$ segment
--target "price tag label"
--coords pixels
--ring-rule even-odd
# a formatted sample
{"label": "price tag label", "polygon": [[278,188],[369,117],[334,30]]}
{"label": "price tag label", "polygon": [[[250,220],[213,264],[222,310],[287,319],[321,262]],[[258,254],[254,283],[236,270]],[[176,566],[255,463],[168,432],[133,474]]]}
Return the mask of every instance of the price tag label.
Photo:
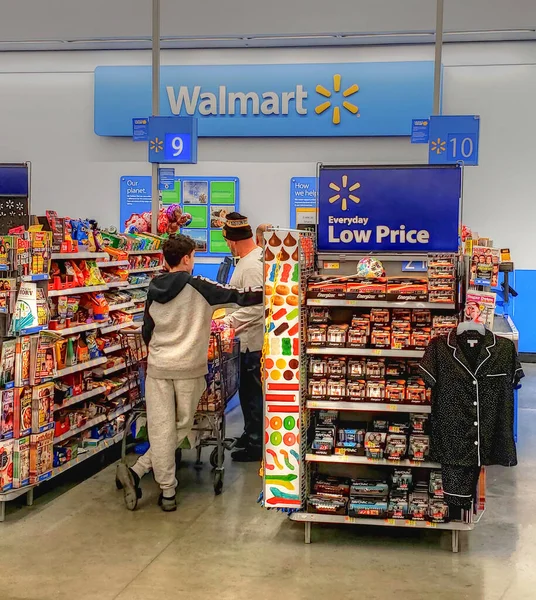
{"label": "price tag label", "polygon": [[432,528],[437,528],[437,523],[433,522],[426,522],[426,526]]}
{"label": "price tag label", "polygon": [[309,299],[309,302],[310,304],[319,305],[321,304],[321,299],[317,298],[312,298],[314,299]]}
{"label": "price tag label", "polygon": [[326,262],[325,260],[324,264],[324,268],[327,269],[333,269],[331,270],[339,269],[340,267],[340,263],[338,262]]}
{"label": "price tag label", "polygon": [[372,351],[372,355],[379,356],[383,355],[382,354],[382,350],[380,349],[373,349]]}
{"label": "price tag label", "polygon": [[318,402],[314,401],[310,401],[309,404],[310,407],[314,408],[318,407]]}
{"label": "price tag label", "polygon": [[399,350],[402,349],[402,344],[400,342],[393,344],[393,349]]}
{"label": "price tag label", "polygon": [[387,406],[387,410],[397,412],[398,410],[398,409],[397,405],[392,404],[388,404]]}
{"label": "price tag label", "polygon": [[395,519],[385,519],[385,523],[388,525],[395,525]]}
{"label": "price tag label", "polygon": [[345,522],[348,523],[356,523],[357,521],[357,519],[356,518],[347,516],[346,518],[345,516]]}
{"label": "price tag label", "polygon": [[416,521],[412,520],[406,520],[405,523],[406,526],[411,527],[415,527],[416,525]]}
{"label": "price tag label", "polygon": [[357,306],[357,300],[348,300],[347,303],[347,305],[352,306]]}

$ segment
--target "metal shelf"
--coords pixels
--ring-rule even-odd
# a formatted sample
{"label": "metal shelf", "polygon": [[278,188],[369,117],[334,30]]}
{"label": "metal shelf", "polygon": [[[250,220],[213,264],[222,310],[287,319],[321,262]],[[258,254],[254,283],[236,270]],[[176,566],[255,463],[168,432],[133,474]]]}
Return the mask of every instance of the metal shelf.
{"label": "metal shelf", "polygon": [[47,272],[42,274],[22,275],[21,280],[25,282],[33,282],[44,281],[49,280],[49,276]]}
{"label": "metal shelf", "polygon": [[136,382],[130,382],[130,384],[125,385],[113,392],[107,396],[107,400],[111,400],[120,396],[126,393],[137,386]]}
{"label": "metal shelf", "polygon": [[[60,466],[53,469],[52,473],[52,477],[56,476],[91,457],[108,448],[122,440],[124,433],[123,431],[112,438],[101,441],[98,446],[91,448],[79,455],[74,459]],[[22,488],[26,490],[29,488]]]}
{"label": "metal shelf", "polygon": [[89,399],[91,398],[105,393],[107,388],[102,386],[81,394],[67,398],[65,400],[61,406],[54,408],[54,412],[61,410],[70,406]]}
{"label": "metal shelf", "polygon": [[137,268],[129,269],[129,273],[133,274],[138,273],[152,272],[156,272],[162,270],[164,266],[157,266],[157,267]]}
{"label": "metal shelf", "polygon": [[116,281],[108,282],[108,288],[112,289],[117,288],[124,288],[128,287],[129,283],[125,280],[120,280],[122,281]]}
{"label": "metal shelf", "polygon": [[427,461],[415,461],[407,459],[394,460],[386,459],[372,459],[365,456],[345,455],[320,455],[307,453],[306,456],[306,461],[310,462],[329,463],[344,463],[364,465],[375,466],[408,467],[435,469],[441,469],[441,464]]}
{"label": "metal shelf", "polygon": [[146,283],[130,284],[126,287],[123,289],[135,289],[147,287],[150,285],[150,281]]}
{"label": "metal shelf", "polygon": [[70,430],[59,436],[54,438],[54,444],[57,444],[86,430],[107,420],[107,415],[100,415],[87,421],[83,426]]}
{"label": "metal shelf", "polygon": [[127,254],[131,255],[158,254],[162,254],[163,251],[161,249],[157,250],[131,250],[127,251]]}
{"label": "metal shelf", "polygon": [[108,421],[112,421],[119,417],[120,416],[133,409],[134,407],[138,402],[135,402],[130,404],[124,405],[120,407],[114,411],[108,414],[107,417]]}
{"label": "metal shelf", "polygon": [[121,330],[132,326],[132,321],[128,321],[128,322],[121,323],[108,326],[104,327],[101,328],[101,334],[104,334],[112,332]]}
{"label": "metal shelf", "polygon": [[47,330],[53,333],[60,335],[68,335],[77,333],[85,331],[93,330],[97,329],[102,326],[102,323],[96,322],[89,324],[82,324],[77,326],[61,329]]}
{"label": "metal shelf", "polygon": [[359,412],[390,412],[417,413],[426,414],[431,413],[431,406],[427,405],[399,404],[388,404],[372,402],[336,402],[320,400],[308,400],[306,405],[308,409],[333,410]]}
{"label": "metal shelf", "polygon": [[316,347],[312,348],[307,348],[306,353],[310,355],[316,355],[369,356],[392,357],[420,358],[424,356],[424,351],[416,350],[377,349],[363,348],[351,348]]}
{"label": "metal shelf", "polygon": [[127,365],[125,361],[124,360],[108,368],[102,369],[95,369],[94,374],[98,377],[100,377],[111,374],[118,371],[125,369]]}
{"label": "metal shelf", "polygon": [[51,258],[52,260],[56,260],[81,259],[79,260],[88,259],[99,259],[97,258],[106,259],[109,255],[105,252],[75,252],[73,253],[52,253]]}
{"label": "metal shelf", "polygon": [[125,259],[126,260],[106,261],[98,262],[97,265],[99,268],[106,267],[114,267],[125,266],[129,266],[129,261]]}
{"label": "metal shelf", "polygon": [[117,310],[122,310],[133,307],[135,305],[133,301],[128,301],[130,302],[126,302],[118,304],[113,305],[109,305],[109,311],[111,312]]}
{"label": "metal shelf", "polygon": [[396,301],[374,300],[328,299],[312,298],[307,300],[307,306],[314,306],[337,307],[353,307],[376,308],[416,308],[435,309],[452,310],[456,308],[455,303],[444,303],[421,301],[423,302],[413,301]]}
{"label": "metal shelf", "polygon": [[121,344],[115,344],[117,345],[110,346],[106,348],[102,349],[105,354],[110,354],[117,351],[121,350],[122,348]]}
{"label": "metal shelf", "polygon": [[95,367],[102,364],[106,363],[108,359],[105,357],[100,357],[95,359],[77,364],[57,371],[56,378],[62,377],[79,371]]}
{"label": "metal shelf", "polygon": [[79,294],[96,292],[101,291],[106,291],[109,289],[108,285],[98,285],[94,286],[89,286],[73,288],[69,288],[60,290],[48,290],[48,297],[53,297],[67,295]]}
{"label": "metal shelf", "polygon": [[436,529],[454,531],[470,531],[474,528],[475,524],[456,521],[445,523],[434,523],[426,521],[417,521],[404,519],[360,518],[351,517],[346,515],[333,515],[299,512],[290,514],[290,519],[294,521],[301,522],[336,524],[346,524],[357,525],[380,526],[407,528]]}
{"label": "metal shelf", "polygon": [[143,313],[145,312],[145,308],[143,307],[139,307],[141,308],[135,308],[131,310],[127,310],[126,312],[131,315],[133,315]]}

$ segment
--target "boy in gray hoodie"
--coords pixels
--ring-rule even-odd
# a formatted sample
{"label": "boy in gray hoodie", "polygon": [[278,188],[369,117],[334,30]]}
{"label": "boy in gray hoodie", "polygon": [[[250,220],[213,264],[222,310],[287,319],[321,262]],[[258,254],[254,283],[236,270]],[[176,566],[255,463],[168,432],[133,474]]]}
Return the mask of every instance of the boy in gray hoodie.
{"label": "boy in gray hoodie", "polygon": [[152,469],[156,480],[161,489],[159,504],[164,511],[176,511],[176,476],[175,451],[191,431],[197,405],[206,386],[207,358],[213,312],[219,308],[251,306],[263,303],[263,288],[240,290],[191,275],[194,264],[195,242],[189,237],[179,234],[165,242],[163,250],[167,273],[153,279],[149,287],[142,332],[148,351],[148,362],[145,388],[150,449],[130,468],[123,464],[118,465],[117,476],[123,487],[126,507],[134,511],[141,496],[140,479]]}

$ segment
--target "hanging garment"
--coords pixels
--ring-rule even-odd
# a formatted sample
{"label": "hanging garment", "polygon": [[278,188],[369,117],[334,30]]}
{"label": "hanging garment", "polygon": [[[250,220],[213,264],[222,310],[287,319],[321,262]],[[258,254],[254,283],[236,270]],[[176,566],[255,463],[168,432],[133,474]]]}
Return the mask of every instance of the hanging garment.
{"label": "hanging garment", "polygon": [[[459,336],[453,330],[449,335],[433,338],[420,365],[426,383],[432,388],[431,438],[430,456],[432,460],[455,467],[479,467],[483,465],[515,466],[517,459],[514,438],[514,388],[524,375],[518,359],[515,347],[511,340],[496,336],[489,330],[482,336],[474,332],[467,332]],[[467,344],[464,352],[462,344]]]}
{"label": "hanging garment", "polygon": [[442,480],[444,499],[447,504],[451,507],[458,507],[464,509],[470,509],[477,496],[477,487],[481,469],[480,467],[460,467],[442,464]]}

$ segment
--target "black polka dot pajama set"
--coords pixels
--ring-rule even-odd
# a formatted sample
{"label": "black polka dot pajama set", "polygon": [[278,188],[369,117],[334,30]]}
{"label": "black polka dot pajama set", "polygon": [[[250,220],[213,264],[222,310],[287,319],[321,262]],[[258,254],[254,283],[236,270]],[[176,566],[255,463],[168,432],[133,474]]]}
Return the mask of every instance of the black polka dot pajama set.
{"label": "black polka dot pajama set", "polygon": [[487,465],[513,466],[517,464],[516,448],[514,438],[514,388],[524,376],[513,341],[497,336],[487,329],[484,335],[470,329],[459,335],[453,330],[449,335],[433,338],[420,365],[425,382],[432,388],[431,440],[430,459],[441,463],[445,502],[454,507],[469,508],[475,495],[481,467]]}

